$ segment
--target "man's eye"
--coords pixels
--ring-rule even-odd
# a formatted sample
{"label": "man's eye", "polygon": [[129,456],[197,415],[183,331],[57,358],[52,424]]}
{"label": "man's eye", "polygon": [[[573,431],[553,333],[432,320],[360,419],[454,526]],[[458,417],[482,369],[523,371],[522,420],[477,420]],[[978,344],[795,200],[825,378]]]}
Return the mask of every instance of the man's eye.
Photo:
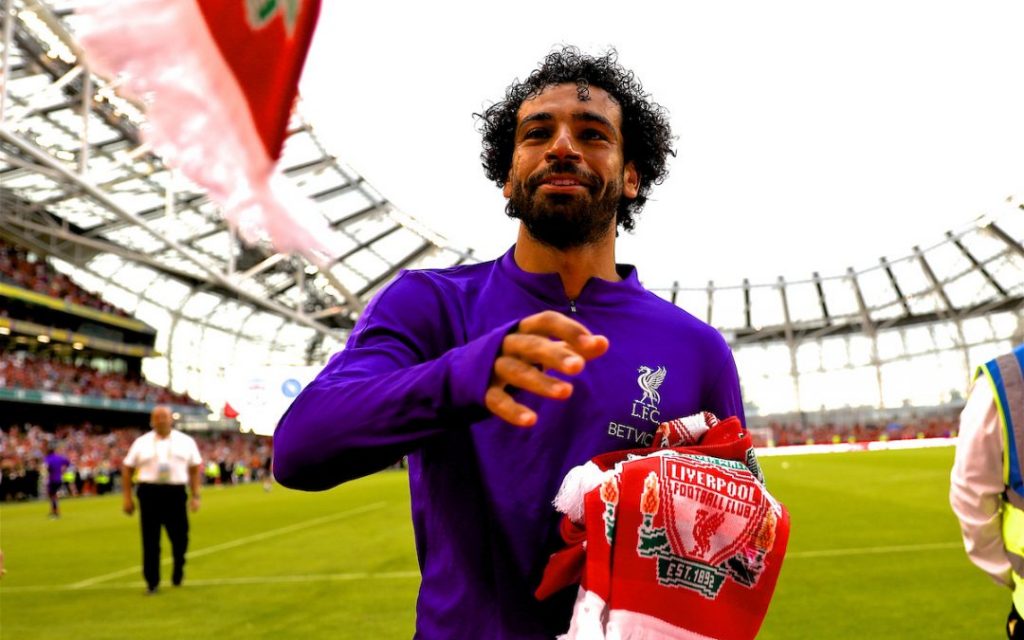
{"label": "man's eye", "polygon": [[606,140],[607,136],[602,132],[595,129],[587,129],[581,132],[580,137],[585,140]]}
{"label": "man's eye", "polygon": [[528,131],[523,135],[523,139],[541,139],[547,137],[547,131],[542,128],[536,128]]}

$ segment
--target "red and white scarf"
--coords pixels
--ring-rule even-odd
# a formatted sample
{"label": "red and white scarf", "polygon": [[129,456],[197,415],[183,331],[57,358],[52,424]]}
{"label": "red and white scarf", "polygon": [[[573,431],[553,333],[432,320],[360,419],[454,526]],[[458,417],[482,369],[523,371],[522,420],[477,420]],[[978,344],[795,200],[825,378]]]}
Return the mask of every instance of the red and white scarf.
{"label": "red and white scarf", "polygon": [[565,516],[560,529],[568,547],[552,556],[536,594],[541,600],[578,581],[581,585],[566,640],[749,639],[757,635],[775,587],[789,535],[789,516],[785,508],[766,491],[750,438],[736,417],[718,421],[710,412],[661,424],[655,438],[656,448],[606,453],[569,472],[554,503]]}

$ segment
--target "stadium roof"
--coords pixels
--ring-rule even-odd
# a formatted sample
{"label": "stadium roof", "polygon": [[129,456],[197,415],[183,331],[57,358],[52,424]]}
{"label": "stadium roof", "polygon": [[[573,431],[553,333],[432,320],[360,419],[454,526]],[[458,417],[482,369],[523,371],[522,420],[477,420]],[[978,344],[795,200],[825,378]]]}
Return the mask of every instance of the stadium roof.
{"label": "stadium roof", "polygon": [[[208,294],[222,301],[233,301],[338,339],[351,327],[367,299],[403,267],[454,266],[470,258],[470,252],[450,248],[445,240],[395,209],[381,194],[323,148],[310,124],[294,116],[280,164],[284,174],[317,203],[320,213],[340,234],[343,252],[328,272],[322,273],[301,258],[274,253],[267,243],[245,248],[226,226],[216,206],[203,191],[163,165],[139,138],[145,117],[140,106],[118,96],[116,86],[87,72],[72,35],[75,23],[73,4],[16,0],[13,4],[17,19],[6,29],[13,46],[3,52],[7,82],[0,136],[4,232],[19,241],[111,282],[129,282],[132,291],[162,302],[165,290]],[[245,314],[215,303],[197,317],[228,328],[241,329]]]}
{"label": "stadium roof", "polygon": [[654,289],[664,296],[724,331],[734,345],[779,341],[795,342],[851,333],[876,334],[879,330],[975,317],[1001,311],[1019,310],[1024,302],[1024,207],[1010,200],[1002,211],[981,218],[964,229],[946,232],[943,240],[927,247],[913,246],[908,255],[895,259],[879,257],[875,266],[858,271],[851,267],[843,274],[824,276],[814,271],[809,279],[788,282],[780,276],[775,283],[753,283],[748,279],[735,286],[717,286],[710,281],[705,288],[679,287]]}
{"label": "stadium roof", "polygon": [[[140,106],[117,96],[117,85],[87,72],[75,43],[73,2],[12,1],[16,19],[5,21],[3,60],[6,79],[0,128],[0,215],[3,234],[57,260],[58,267],[142,319],[173,334],[182,320],[203,336],[190,342],[198,351],[209,335],[263,344],[283,362],[319,363],[339,347],[370,296],[403,268],[450,266],[473,260],[472,251],[455,248],[422,223],[395,208],[363,178],[323,148],[312,124],[294,116],[281,163],[285,175],[318,204],[321,213],[343,237],[347,248],[326,274],[299,257],[274,253],[267,244],[245,248],[226,227],[216,205],[201,190],[167,168],[139,139],[145,116]],[[735,346],[780,342],[794,348],[803,341],[857,333],[871,336],[885,329],[967,319],[1001,311],[1019,312],[1024,302],[1024,212],[1020,201],[1013,200],[963,229],[949,231],[941,242],[911,249],[901,258],[879,258],[875,267],[833,275],[815,273],[804,281],[758,282],[756,276],[733,285],[672,283],[672,274],[660,274],[647,283],[662,296],[722,330]],[[172,344],[157,345],[170,356]]]}

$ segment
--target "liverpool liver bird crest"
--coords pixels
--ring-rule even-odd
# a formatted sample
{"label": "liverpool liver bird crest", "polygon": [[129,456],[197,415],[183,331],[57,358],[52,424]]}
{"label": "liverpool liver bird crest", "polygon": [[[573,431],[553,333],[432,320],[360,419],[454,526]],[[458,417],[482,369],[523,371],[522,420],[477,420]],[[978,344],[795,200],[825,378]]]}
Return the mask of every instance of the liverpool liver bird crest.
{"label": "liverpool liver bird crest", "polygon": [[644,404],[649,400],[651,405],[657,405],[660,401],[660,395],[658,391],[666,376],[667,371],[664,366],[659,366],[655,371],[646,366],[640,366],[638,370],[640,374],[637,379],[638,384],[643,391],[643,396],[639,403]]}
{"label": "liverpool liver bird crest", "polygon": [[696,518],[692,533],[695,541],[695,546],[691,553],[701,558],[705,556],[711,548],[711,539],[725,520],[725,513],[719,511],[711,512],[703,509],[699,509],[696,514]]}

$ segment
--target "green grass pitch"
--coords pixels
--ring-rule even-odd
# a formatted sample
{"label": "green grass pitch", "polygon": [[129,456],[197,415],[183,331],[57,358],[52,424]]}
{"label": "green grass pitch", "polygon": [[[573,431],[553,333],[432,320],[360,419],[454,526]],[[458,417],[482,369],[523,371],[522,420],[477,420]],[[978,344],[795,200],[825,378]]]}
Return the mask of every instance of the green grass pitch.
{"label": "green grass pitch", "polygon": [[[169,587],[169,564],[164,564],[164,583],[157,597],[145,597],[139,566],[141,552],[137,519],[120,514],[120,496],[63,501],[63,519],[48,521],[46,502],[0,506],[0,540],[9,573],[0,581],[0,639],[66,638],[411,638],[418,581],[409,514],[406,474],[392,470],[316,495],[275,488],[267,494],[258,485],[206,490],[201,511],[192,515],[191,555],[183,588]],[[792,510],[792,532],[788,556],[760,638],[930,638],[1000,638],[1010,595],[969,564],[960,545],[958,527],[946,501],[952,448],[900,451],[762,458],[771,491]],[[169,563],[169,544],[164,540],[164,556]]]}

